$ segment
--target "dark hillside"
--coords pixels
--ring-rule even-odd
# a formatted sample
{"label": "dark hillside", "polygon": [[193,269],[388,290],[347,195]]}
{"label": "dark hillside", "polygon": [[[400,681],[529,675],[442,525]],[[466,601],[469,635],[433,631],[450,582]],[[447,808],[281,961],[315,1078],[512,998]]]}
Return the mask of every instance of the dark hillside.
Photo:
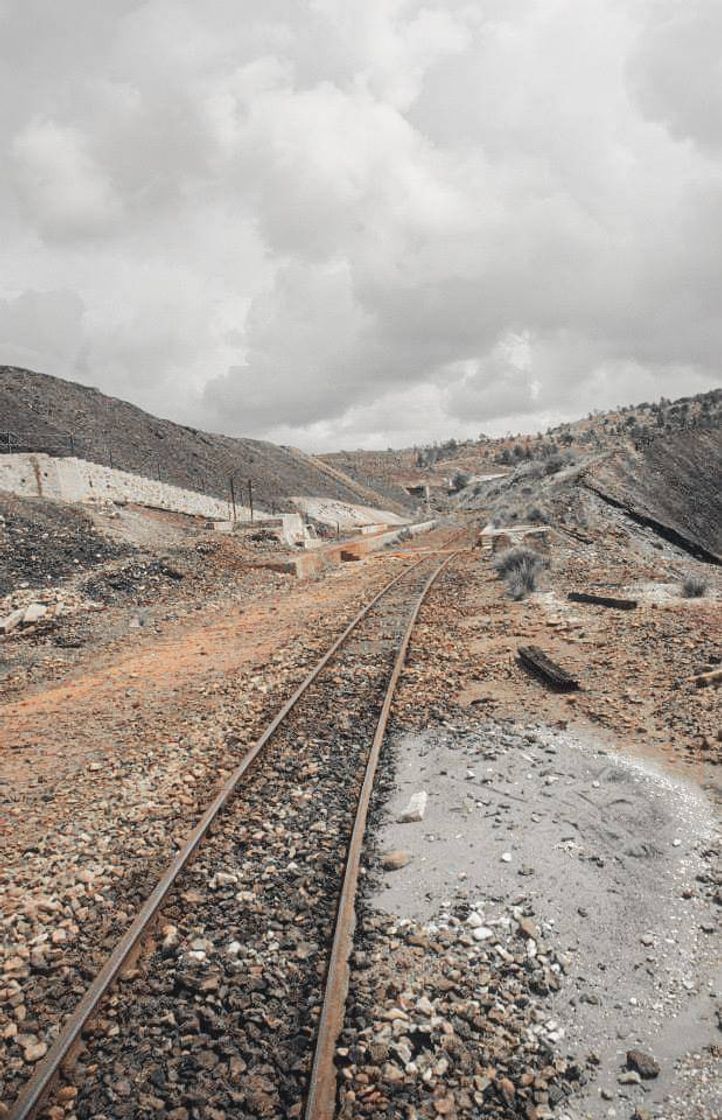
{"label": "dark hillside", "polygon": [[[247,499],[247,482],[253,480],[254,499],[260,507],[285,507],[290,496],[325,496],[351,503],[369,504],[370,495],[352,480],[330,473],[315,463],[313,457],[264,441],[211,434],[155,417],[130,404],[89,387],[13,367],[0,367],[0,452],[14,450],[45,452],[55,455],[73,455],[227,499],[230,475],[234,477],[237,493]],[[377,506],[389,505],[380,495],[375,495]]]}
{"label": "dark hillside", "polygon": [[722,429],[679,432],[661,436],[639,449],[619,451],[599,462],[587,473],[586,484],[602,497],[625,509],[636,518],[650,523],[661,533],[674,539],[702,558],[722,561]]}

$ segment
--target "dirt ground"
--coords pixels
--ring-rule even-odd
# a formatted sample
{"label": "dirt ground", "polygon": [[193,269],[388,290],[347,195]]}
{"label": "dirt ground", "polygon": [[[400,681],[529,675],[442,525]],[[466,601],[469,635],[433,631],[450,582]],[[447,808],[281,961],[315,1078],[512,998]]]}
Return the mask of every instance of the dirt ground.
{"label": "dirt ground", "polygon": [[[718,690],[694,687],[692,676],[721,663],[719,578],[713,571],[711,593],[697,601],[680,597],[679,574],[691,565],[673,549],[628,548],[611,540],[603,549],[555,539],[541,590],[518,603],[509,600],[488,556],[477,550],[461,555],[422,611],[395,708],[395,734],[385,751],[386,778],[369,859],[371,909],[436,930],[469,910],[493,946],[522,913],[530,915],[563,964],[564,982],[543,1006],[557,1051],[586,1061],[594,1076],[559,1112],[570,1120],[605,1117],[713,1120],[721,1113],[722,1087],[719,1070],[722,993],[720,918],[719,806],[722,802],[722,738]],[[580,691],[558,694],[522,668],[515,653],[521,644],[536,644],[580,680]],[[621,612],[567,601],[571,589],[638,599],[637,610]],[[636,1047],[655,1056],[661,1072],[650,1081],[627,1069],[624,1055]],[[423,821],[401,822],[411,796],[429,795]],[[380,871],[374,857],[389,851],[406,853],[401,870]]]}
{"label": "dirt ground", "polygon": [[[565,965],[564,983],[547,1005],[548,1035],[561,1052],[593,1054],[596,1074],[560,1115],[571,1118],[650,1116],[660,1120],[711,1120],[719,1114],[718,1058],[720,890],[715,824],[722,786],[722,733],[718,688],[696,688],[692,677],[720,665],[721,577],[712,572],[710,593],[696,601],[680,597],[679,578],[697,565],[674,549],[619,530],[600,546],[555,536],[541,590],[520,602],[510,601],[487,556],[475,548],[458,556],[422,610],[394,708],[394,731],[380,778],[386,823],[370,838],[369,861],[382,848],[408,848],[411,861],[400,870],[383,875],[368,902],[383,912],[429,924],[462,899],[494,933],[523,902]],[[21,946],[52,940],[55,966],[82,960],[91,976],[224,776],[345,623],[405,563],[413,550],[438,544],[449,532],[419,538],[406,556],[385,552],[304,581],[253,567],[229,543],[197,541],[189,552],[182,526],[163,525],[170,568],[122,558],[103,568],[91,610],[77,610],[57,627],[4,641],[0,690],[0,769],[3,923],[9,958]],[[517,645],[537,644],[579,679],[579,692],[556,694],[519,667]],[[0,1033],[32,1029],[36,1007],[51,996],[70,1008],[78,993],[45,989],[43,977],[21,1008],[0,1005]],[[654,1083],[625,1078],[624,1052],[634,1044],[650,1050],[663,1068]],[[637,610],[621,612],[569,602],[573,589],[636,598]],[[420,788],[430,795],[425,821],[398,825],[399,809]],[[147,521],[127,526],[135,545],[147,545]]]}

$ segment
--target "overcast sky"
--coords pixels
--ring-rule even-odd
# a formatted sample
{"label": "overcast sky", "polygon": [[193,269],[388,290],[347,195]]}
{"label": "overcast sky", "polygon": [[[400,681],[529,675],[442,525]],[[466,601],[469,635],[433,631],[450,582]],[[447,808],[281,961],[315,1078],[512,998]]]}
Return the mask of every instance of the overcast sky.
{"label": "overcast sky", "polygon": [[401,445],[455,435],[528,430],[614,404],[696,392],[720,384],[722,264],[722,3],[718,0],[52,0],[0,0],[0,240],[0,360],[96,385],[164,416],[228,433],[261,436],[310,448]]}

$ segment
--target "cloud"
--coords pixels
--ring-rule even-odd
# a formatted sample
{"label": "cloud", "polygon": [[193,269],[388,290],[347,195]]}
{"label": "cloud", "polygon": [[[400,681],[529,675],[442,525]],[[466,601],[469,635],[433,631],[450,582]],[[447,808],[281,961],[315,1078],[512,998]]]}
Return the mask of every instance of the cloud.
{"label": "cloud", "polygon": [[684,4],[666,0],[652,8],[629,62],[629,81],[645,117],[666,127],[673,138],[690,141],[713,156],[722,150],[722,55],[720,51],[722,40],[722,8],[716,0],[689,0]]}
{"label": "cloud", "polygon": [[[713,46],[720,39],[719,5],[712,1],[492,0],[477,6],[461,0],[315,0],[302,6],[283,0],[238,5],[230,0],[109,0],[80,19],[80,0],[69,0],[61,20],[40,0],[1,6],[0,137],[14,174],[0,185],[0,221],[9,299],[27,291],[35,301],[35,342],[21,318],[4,319],[1,355],[31,353],[36,367],[76,376],[186,422],[313,446],[413,440],[539,423],[627,400],[693,392],[718,382],[722,329],[715,298],[722,279],[721,81]],[[76,299],[65,336],[58,330],[57,291]]]}
{"label": "cloud", "polygon": [[72,240],[101,233],[111,228],[121,217],[121,206],[110,181],[88,152],[85,139],[77,128],[59,125],[51,120],[33,119],[14,140],[11,151],[18,192],[29,219],[46,238]]}
{"label": "cloud", "polygon": [[6,299],[0,299],[0,346],[5,364],[36,368],[49,361],[61,376],[71,376],[82,356],[84,306],[77,294],[65,290],[40,292],[30,290]]}

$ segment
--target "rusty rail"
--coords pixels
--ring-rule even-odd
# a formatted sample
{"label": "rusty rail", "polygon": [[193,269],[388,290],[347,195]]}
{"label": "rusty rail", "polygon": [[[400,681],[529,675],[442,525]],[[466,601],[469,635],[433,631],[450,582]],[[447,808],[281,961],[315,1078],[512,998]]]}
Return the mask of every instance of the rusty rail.
{"label": "rusty rail", "polygon": [[450,553],[438,566],[425,583],[416,600],[399,647],[370,750],[347,855],[343,884],[337,913],[333,943],[331,951],[304,1120],[333,1120],[336,1102],[336,1074],[334,1054],[343,1023],[349,979],[349,962],[355,926],[355,903],[361,857],[369,808],[374,782],[396,686],[402,671],[415,622],[426,595],[445,568],[457,553]]}
{"label": "rusty rail", "polygon": [[[67,1021],[50,1049],[24,1087],[8,1114],[8,1120],[30,1120],[38,1114],[52,1088],[64,1062],[72,1058],[81,1042],[82,1031],[115,981],[140,950],[141,943],[182,871],[188,866],[208,831],[234,794],[242,778],[268,742],[338,650],[342,647],[359,624],[391,588],[428,559],[427,554],[391,579],[355,616],[268,725],[229,777],[168,867]],[[450,557],[449,555],[425,587],[419,599],[402,643],[392,676],[390,688],[395,686],[408,642],[412,625],[426,591]],[[382,713],[385,723],[390,705],[390,693]],[[452,541],[461,534],[454,534]]]}

